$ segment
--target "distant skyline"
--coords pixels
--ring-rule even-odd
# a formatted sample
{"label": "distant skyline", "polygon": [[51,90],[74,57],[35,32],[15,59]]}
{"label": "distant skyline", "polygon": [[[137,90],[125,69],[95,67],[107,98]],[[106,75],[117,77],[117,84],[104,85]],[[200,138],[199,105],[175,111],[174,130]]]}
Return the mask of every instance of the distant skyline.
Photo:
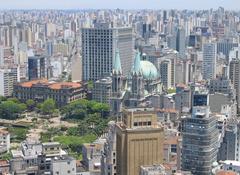
{"label": "distant skyline", "polygon": [[240,0],[0,0],[0,9],[114,9],[118,8],[125,9],[195,9],[193,10],[199,9],[199,10],[203,9],[218,8],[220,5],[226,9],[235,10],[240,10]]}

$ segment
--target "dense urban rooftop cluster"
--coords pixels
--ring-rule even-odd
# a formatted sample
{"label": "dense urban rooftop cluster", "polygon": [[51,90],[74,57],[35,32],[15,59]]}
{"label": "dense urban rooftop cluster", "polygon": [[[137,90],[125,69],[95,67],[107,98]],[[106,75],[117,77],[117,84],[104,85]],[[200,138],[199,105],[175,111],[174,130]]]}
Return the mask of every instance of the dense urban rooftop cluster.
{"label": "dense urban rooftop cluster", "polygon": [[190,175],[215,175],[240,174],[240,122],[239,118],[240,100],[240,12],[225,10],[222,6],[217,9],[193,11],[194,10],[120,10],[8,10],[0,11],[0,152],[0,174],[9,175]]}

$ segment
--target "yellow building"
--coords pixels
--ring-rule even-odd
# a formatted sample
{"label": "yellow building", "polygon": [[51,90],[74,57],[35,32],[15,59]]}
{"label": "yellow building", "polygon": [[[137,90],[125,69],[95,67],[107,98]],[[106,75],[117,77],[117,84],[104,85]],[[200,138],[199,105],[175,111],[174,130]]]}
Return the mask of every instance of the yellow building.
{"label": "yellow building", "polygon": [[157,121],[157,115],[153,110],[149,110],[138,108],[134,109],[125,110],[123,113],[121,122],[117,122],[117,142],[116,146],[117,156],[117,175],[139,175],[140,171],[140,166],[144,166],[161,164],[163,160],[163,145],[164,137],[163,128]]}

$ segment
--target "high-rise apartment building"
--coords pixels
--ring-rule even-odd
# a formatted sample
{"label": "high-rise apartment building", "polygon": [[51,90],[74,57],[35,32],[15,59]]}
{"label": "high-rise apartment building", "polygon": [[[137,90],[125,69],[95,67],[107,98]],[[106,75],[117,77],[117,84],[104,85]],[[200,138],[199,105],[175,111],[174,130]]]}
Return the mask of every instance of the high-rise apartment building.
{"label": "high-rise apartment building", "polygon": [[82,63],[83,69],[83,80],[87,81],[88,80],[96,80],[104,76],[108,76],[112,73],[113,60],[115,57],[117,47],[119,50],[123,72],[125,76],[130,72],[133,61],[133,35],[132,28],[109,28],[106,26],[100,25],[93,28],[82,28],[82,49],[83,65]]}
{"label": "high-rise apartment building", "polygon": [[129,109],[123,112],[122,121],[117,123],[117,127],[116,130],[117,134],[116,139],[117,163],[117,175],[139,175],[140,171],[140,166],[155,165],[160,164],[163,160],[163,128],[157,121],[157,116],[155,112],[150,110],[142,109],[138,108],[136,109]]}
{"label": "high-rise apartment building", "polygon": [[18,79],[18,74],[16,69],[0,69],[0,96],[4,96],[7,97],[12,96],[13,92],[13,88],[15,83],[17,83]]}
{"label": "high-rise apartment building", "polygon": [[172,65],[171,64],[171,60],[167,59],[165,60],[163,60],[160,64],[160,70],[161,80],[163,84],[163,86],[167,89],[171,87],[172,87],[171,78],[171,69]]}
{"label": "high-rise apartment building", "polygon": [[217,48],[215,43],[205,43],[203,46],[203,68],[202,66],[203,72],[203,78],[207,80],[214,79],[216,78],[216,70]]}
{"label": "high-rise apartment building", "polygon": [[4,66],[4,47],[0,45],[0,67],[3,66]]}
{"label": "high-rise apartment building", "polygon": [[28,79],[31,80],[45,78],[47,78],[47,62],[46,57],[38,55],[34,56],[28,57]]}

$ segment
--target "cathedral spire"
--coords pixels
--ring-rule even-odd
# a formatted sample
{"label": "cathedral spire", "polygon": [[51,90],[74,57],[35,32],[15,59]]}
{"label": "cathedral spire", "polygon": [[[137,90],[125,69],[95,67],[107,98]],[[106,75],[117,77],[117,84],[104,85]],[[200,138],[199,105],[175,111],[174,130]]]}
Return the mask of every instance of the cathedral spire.
{"label": "cathedral spire", "polygon": [[115,58],[113,64],[113,73],[118,73],[122,74],[122,71],[120,58],[119,49],[116,49]]}
{"label": "cathedral spire", "polygon": [[135,53],[135,57],[132,73],[135,74],[139,74],[137,75],[142,74],[140,62],[141,60],[140,56],[140,52],[138,50],[136,54]]}

